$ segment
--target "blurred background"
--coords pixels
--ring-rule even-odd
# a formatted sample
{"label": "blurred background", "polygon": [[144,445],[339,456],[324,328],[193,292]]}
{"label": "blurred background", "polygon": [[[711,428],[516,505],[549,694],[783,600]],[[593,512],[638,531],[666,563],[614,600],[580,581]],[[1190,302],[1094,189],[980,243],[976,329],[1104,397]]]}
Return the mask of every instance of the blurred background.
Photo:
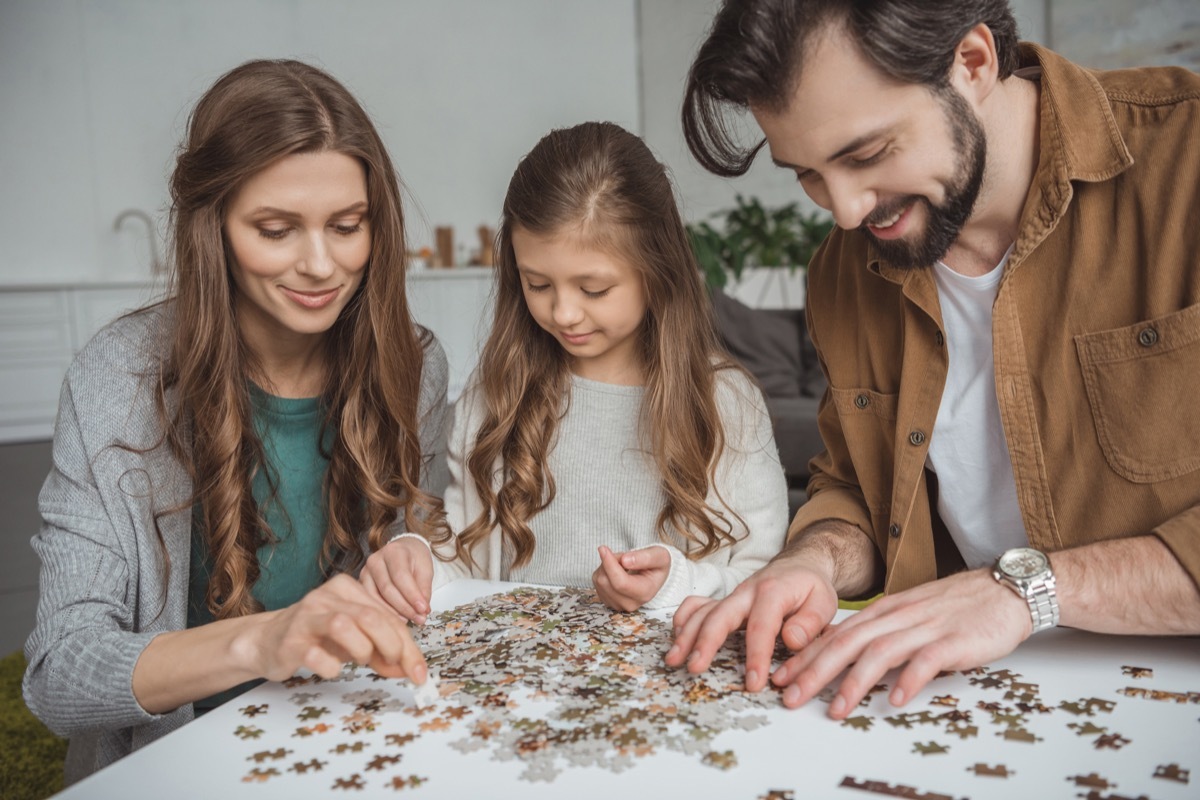
{"label": "blurred background", "polygon": [[[368,108],[388,146],[406,189],[411,247],[434,246],[434,226],[454,226],[456,264],[466,264],[480,247],[476,228],[496,225],[504,191],[517,160],[549,129],[592,119],[612,120],[641,135],[673,172],[684,217],[696,223],[732,206],[738,193],[770,207],[799,201],[801,210],[811,211],[788,174],[762,160],[745,178],[726,180],[707,175],[690,160],[677,121],[686,69],[717,4],[714,0],[261,0],[0,0],[0,356],[0,626],[0,654],[19,648],[33,623],[38,567],[27,540],[37,531],[36,494],[49,466],[49,445],[59,384],[72,355],[106,320],[155,296],[162,286],[153,266],[165,258],[166,180],[192,104],[220,74],[249,58],[295,57],[323,67],[344,82]],[[1023,35],[1094,67],[1173,63],[1200,69],[1200,3],[1195,0],[1019,0],[1014,5]],[[414,271],[413,312],[445,342],[452,361],[452,393],[460,390],[473,363],[491,282],[486,268]]]}

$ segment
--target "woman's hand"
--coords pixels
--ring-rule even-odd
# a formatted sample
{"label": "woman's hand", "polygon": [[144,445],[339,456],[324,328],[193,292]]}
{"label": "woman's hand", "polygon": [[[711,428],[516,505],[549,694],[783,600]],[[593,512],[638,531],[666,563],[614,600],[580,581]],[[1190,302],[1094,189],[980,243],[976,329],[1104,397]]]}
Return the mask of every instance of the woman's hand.
{"label": "woman's hand", "polygon": [[671,564],[671,553],[663,547],[654,546],[617,554],[604,545],[598,548],[602,564],[592,573],[593,584],[601,600],[612,609],[626,612],[636,610],[655,597],[669,576]]}
{"label": "woman's hand", "polygon": [[429,602],[432,591],[433,561],[429,546],[411,536],[392,541],[370,556],[360,574],[360,581],[367,592],[407,619],[423,625],[430,608]]}
{"label": "woman's hand", "polygon": [[262,615],[263,621],[249,641],[243,636],[234,647],[253,648],[257,674],[271,680],[285,680],[302,666],[325,678],[336,677],[348,661],[368,666],[384,677],[408,677],[418,684],[424,683],[428,674],[427,666],[408,629],[406,622],[351,576],[337,575],[289,607]]}

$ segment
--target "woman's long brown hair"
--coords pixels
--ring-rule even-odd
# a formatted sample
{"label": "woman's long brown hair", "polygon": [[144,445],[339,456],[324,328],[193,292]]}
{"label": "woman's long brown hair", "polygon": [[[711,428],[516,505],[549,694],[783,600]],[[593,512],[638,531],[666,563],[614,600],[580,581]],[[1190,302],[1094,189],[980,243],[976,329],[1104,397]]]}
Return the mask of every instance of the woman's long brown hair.
{"label": "woman's long brown hair", "polygon": [[440,540],[448,535],[440,502],[419,487],[423,461],[418,410],[428,332],[413,324],[406,302],[406,248],[398,178],[380,137],[363,109],[340,83],[320,70],[297,61],[250,61],[225,74],[200,100],[192,113],[171,182],[174,283],[169,304],[173,321],[156,399],[170,449],[190,473],[204,542],[213,562],[206,605],[218,620],[262,610],[250,590],[260,575],[256,550],[273,536],[251,492],[252,477],[265,466],[263,447],[253,427],[248,381],[258,374],[258,362],[241,337],[235,316],[230,252],[222,231],[227,206],[248,177],[291,154],[333,151],[358,159],[365,169],[371,251],[363,282],[324,339],[328,372],[321,397],[325,429],[333,432],[324,487],[328,519],[321,557],[323,571],[354,568],[364,560],[357,533],[367,530],[370,549],[381,547],[387,526],[399,518],[411,529]]}
{"label": "woman's long brown hair", "polygon": [[477,373],[485,408],[478,435],[465,464],[485,509],[458,537],[458,554],[471,562],[471,550],[499,525],[514,567],[528,563],[536,546],[528,521],[555,498],[554,478],[545,467],[570,386],[568,355],[557,341],[534,321],[526,306],[512,243],[512,232],[517,227],[538,235],[575,234],[586,244],[625,260],[643,276],[648,311],[641,327],[639,355],[646,379],[639,433],[658,467],[666,502],[656,520],[660,538],[677,541],[679,535],[697,545],[688,555],[698,559],[733,541],[732,521],[706,500],[725,439],[715,395],[715,370],[735,367],[719,345],[711,308],[666,172],[641,139],[614,124],[593,122],[550,132],[521,160],[508,186],[496,249],[497,278],[493,326]]}

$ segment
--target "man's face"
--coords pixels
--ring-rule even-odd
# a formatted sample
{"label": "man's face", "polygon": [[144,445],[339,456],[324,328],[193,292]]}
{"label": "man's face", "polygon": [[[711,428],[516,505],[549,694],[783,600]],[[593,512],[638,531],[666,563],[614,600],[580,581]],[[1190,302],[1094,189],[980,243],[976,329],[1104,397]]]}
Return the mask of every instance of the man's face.
{"label": "man's face", "polygon": [[987,158],[987,136],[969,102],[952,85],[935,92],[927,87],[896,82],[866,60],[842,32],[832,31],[816,39],[790,103],[781,112],[751,109],[765,134],[775,163],[793,172],[812,201],[831,212],[840,228],[862,230],[888,261],[903,267],[928,267],[947,253],[971,216],[983,182]]}

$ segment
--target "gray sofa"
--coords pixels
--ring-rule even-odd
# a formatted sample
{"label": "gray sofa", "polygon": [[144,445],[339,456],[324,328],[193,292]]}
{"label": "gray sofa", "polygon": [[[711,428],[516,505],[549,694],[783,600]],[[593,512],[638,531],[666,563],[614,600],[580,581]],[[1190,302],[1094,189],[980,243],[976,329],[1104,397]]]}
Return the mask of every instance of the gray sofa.
{"label": "gray sofa", "polygon": [[727,349],[758,381],[765,395],[789,489],[790,517],[805,502],[809,459],[824,449],[817,425],[817,409],[826,384],[807,334],[803,309],[752,309],[719,290],[713,290],[712,296],[719,332]]}

